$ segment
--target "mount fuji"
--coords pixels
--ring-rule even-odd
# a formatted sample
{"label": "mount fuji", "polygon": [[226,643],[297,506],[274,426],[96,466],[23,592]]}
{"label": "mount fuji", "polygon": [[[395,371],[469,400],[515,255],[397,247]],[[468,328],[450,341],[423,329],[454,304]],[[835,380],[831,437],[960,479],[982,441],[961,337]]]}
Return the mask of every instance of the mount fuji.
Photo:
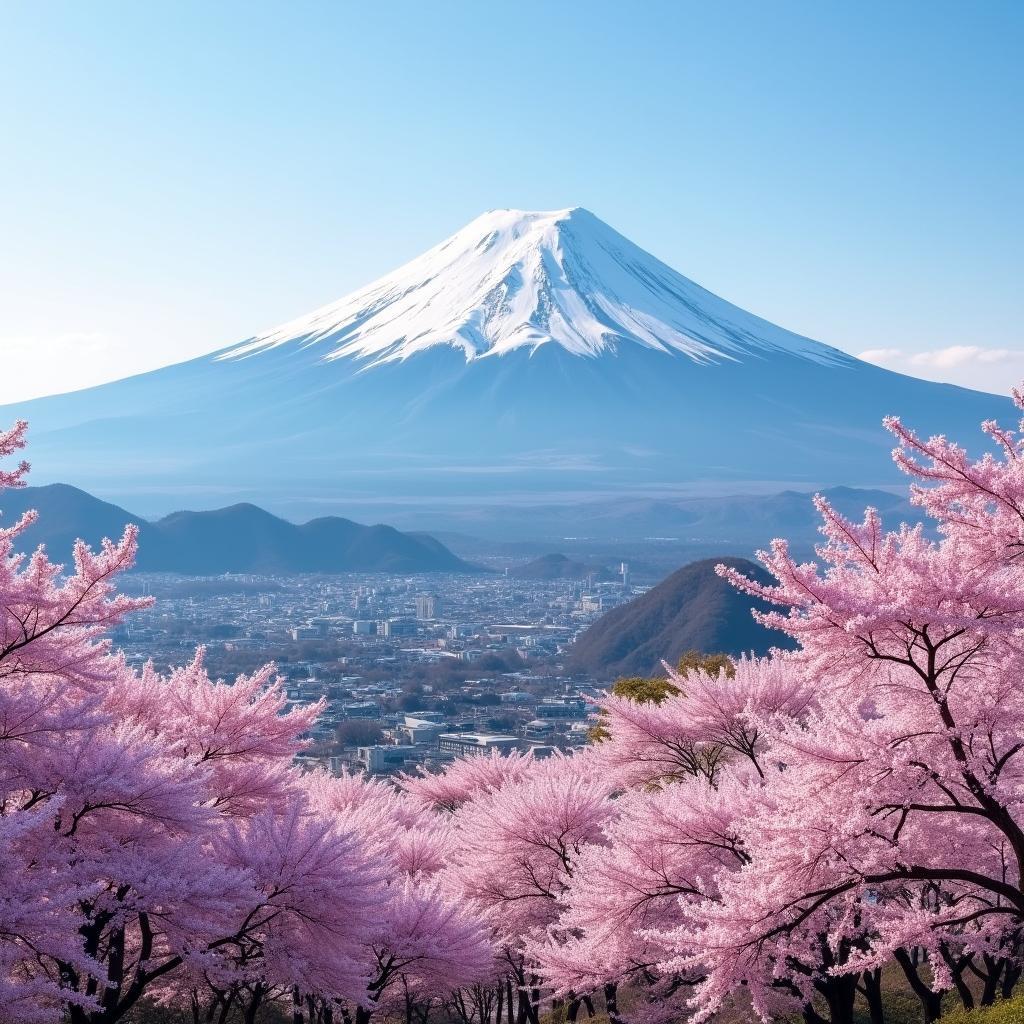
{"label": "mount fuji", "polygon": [[898,375],[764,321],[703,289],[643,250],[583,208],[551,212],[491,211],[401,268],[329,306],[198,359],[78,392],[0,407],[0,425],[22,416],[30,421],[34,483],[62,480],[157,513],[196,503],[252,500],[295,513],[386,503],[444,504],[469,501],[545,501],[644,494],[723,493],[834,485],[888,485],[901,480],[887,458],[892,441],[879,424],[884,414],[898,413],[922,432],[946,432],[972,443],[980,420],[1007,415],[1011,405],[1003,398]]}

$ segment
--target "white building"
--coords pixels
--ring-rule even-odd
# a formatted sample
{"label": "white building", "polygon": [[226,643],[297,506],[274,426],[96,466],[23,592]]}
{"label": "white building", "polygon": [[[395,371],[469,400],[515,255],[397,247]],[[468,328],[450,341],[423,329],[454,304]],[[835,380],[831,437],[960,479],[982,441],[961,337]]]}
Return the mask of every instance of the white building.
{"label": "white building", "polygon": [[432,743],[441,733],[445,727],[444,723],[423,719],[413,715],[406,715],[403,723],[395,727],[395,731],[401,733],[411,744],[422,743]]}
{"label": "white building", "polygon": [[356,748],[358,760],[362,763],[368,774],[385,774],[404,765],[407,759],[415,755],[417,748],[411,745],[376,745]]}
{"label": "white building", "polygon": [[489,753],[495,750],[505,753],[518,748],[519,744],[518,738],[513,736],[489,734],[471,734],[443,733],[438,736],[438,749],[443,752],[451,753],[457,756],[479,753]]}

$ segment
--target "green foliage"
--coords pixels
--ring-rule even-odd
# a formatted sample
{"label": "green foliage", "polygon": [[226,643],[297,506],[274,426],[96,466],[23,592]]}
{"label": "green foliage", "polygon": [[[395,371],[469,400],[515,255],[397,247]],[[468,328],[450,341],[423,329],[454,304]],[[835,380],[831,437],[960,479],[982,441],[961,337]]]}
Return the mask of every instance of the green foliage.
{"label": "green foliage", "polygon": [[[640,703],[654,703],[659,704],[670,695],[678,694],[680,690],[665,678],[623,677],[616,681],[611,690],[612,694]],[[604,741],[609,737],[609,733],[603,722],[597,722],[588,729],[587,736],[588,742],[597,743]]]}
{"label": "green foliage", "polygon": [[[624,677],[618,679],[611,688],[612,694],[635,702],[660,704],[667,698],[682,692],[666,677]],[[731,679],[735,674],[735,667],[730,657],[723,653],[706,654],[693,650],[684,653],[678,661],[677,672],[684,678],[692,671],[702,670],[714,676],[723,671]],[[603,723],[597,723],[587,731],[588,742],[600,742],[608,738],[608,732]]]}
{"label": "green foliage", "polygon": [[611,691],[614,695],[626,698],[637,703],[650,703],[661,704],[667,697],[680,693],[679,689],[666,678],[627,677],[618,679],[613,686]]}
{"label": "green foliage", "polygon": [[[922,1010],[919,1000],[904,986],[890,979],[889,985],[883,982],[884,990],[883,998],[885,1017],[885,1024],[921,1024]],[[856,1019],[857,1024],[870,1024],[870,1014],[862,999],[859,998]],[[947,993],[947,999],[955,999],[954,995]]]}
{"label": "green foliage", "polygon": [[991,1006],[967,1010],[960,1008],[943,1015],[939,1024],[1024,1024],[1024,996],[1019,996],[1008,1000],[999,1002]]}
{"label": "green foliage", "polygon": [[712,653],[706,654],[695,650],[691,650],[684,653],[680,658],[677,665],[677,672],[684,678],[693,670],[702,670],[714,677],[724,671],[727,677],[731,678],[735,677],[735,667],[733,661],[726,653]]}

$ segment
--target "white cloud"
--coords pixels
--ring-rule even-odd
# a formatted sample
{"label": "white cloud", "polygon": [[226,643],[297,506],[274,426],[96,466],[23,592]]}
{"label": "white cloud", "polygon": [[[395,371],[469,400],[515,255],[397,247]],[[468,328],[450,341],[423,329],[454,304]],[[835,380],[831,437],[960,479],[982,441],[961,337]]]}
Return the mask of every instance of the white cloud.
{"label": "white cloud", "polygon": [[934,380],[996,393],[1007,393],[1024,378],[1024,351],[1006,348],[992,348],[976,345],[954,345],[941,348],[914,352],[897,348],[879,348],[866,350],[858,354],[858,358],[899,372]]}
{"label": "white cloud", "polygon": [[926,352],[916,353],[909,357],[910,364],[916,366],[931,366],[942,369],[955,367],[975,362],[984,364],[1006,362],[1020,357],[1024,354],[1007,349],[988,349],[972,345],[968,346],[960,345]]}

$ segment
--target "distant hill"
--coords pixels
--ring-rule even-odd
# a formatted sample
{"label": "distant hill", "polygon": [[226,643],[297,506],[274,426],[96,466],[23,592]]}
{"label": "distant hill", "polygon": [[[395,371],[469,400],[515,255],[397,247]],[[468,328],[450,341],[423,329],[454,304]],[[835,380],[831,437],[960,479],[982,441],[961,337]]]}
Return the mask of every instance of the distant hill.
{"label": "distant hill", "polygon": [[736,655],[747,651],[762,654],[772,647],[792,647],[792,642],[783,634],[765,629],[752,618],[751,610],[765,605],[740,592],[714,573],[715,564],[725,563],[760,581],[767,583],[770,579],[763,569],[746,559],[727,557],[698,561],[682,567],[649,592],[607,613],[586,630],[571,648],[566,664],[568,670],[610,679],[618,676],[661,674],[661,659],[673,662],[685,651],[720,652]]}
{"label": "distant hill", "polygon": [[583,579],[590,575],[601,580],[607,580],[612,578],[606,567],[574,560],[561,553],[553,553],[542,556],[509,571],[510,575],[521,578],[545,580],[566,579]]}
{"label": "distant hill", "polygon": [[394,572],[477,571],[432,537],[402,533],[386,525],[365,526],[339,517],[320,518],[298,526],[247,503],[211,511],[177,512],[152,523],[76,488],[61,484],[5,491],[0,502],[0,524],[11,524],[25,509],[36,508],[41,516],[23,537],[26,551],[43,542],[54,559],[68,561],[75,538],[81,537],[95,546],[104,537],[119,538],[127,522],[136,524],[140,531],[139,571],[163,571],[199,575],[216,575],[228,572],[264,573],[370,571]]}
{"label": "distant hill", "polygon": [[4,490],[0,495],[0,525],[10,527],[28,509],[37,509],[40,518],[19,538],[19,549],[29,551],[44,543],[51,557],[57,561],[69,562],[74,541],[80,537],[96,547],[105,536],[117,540],[122,534],[127,523],[134,523],[143,532],[148,526],[145,520],[75,487],[63,484]]}

